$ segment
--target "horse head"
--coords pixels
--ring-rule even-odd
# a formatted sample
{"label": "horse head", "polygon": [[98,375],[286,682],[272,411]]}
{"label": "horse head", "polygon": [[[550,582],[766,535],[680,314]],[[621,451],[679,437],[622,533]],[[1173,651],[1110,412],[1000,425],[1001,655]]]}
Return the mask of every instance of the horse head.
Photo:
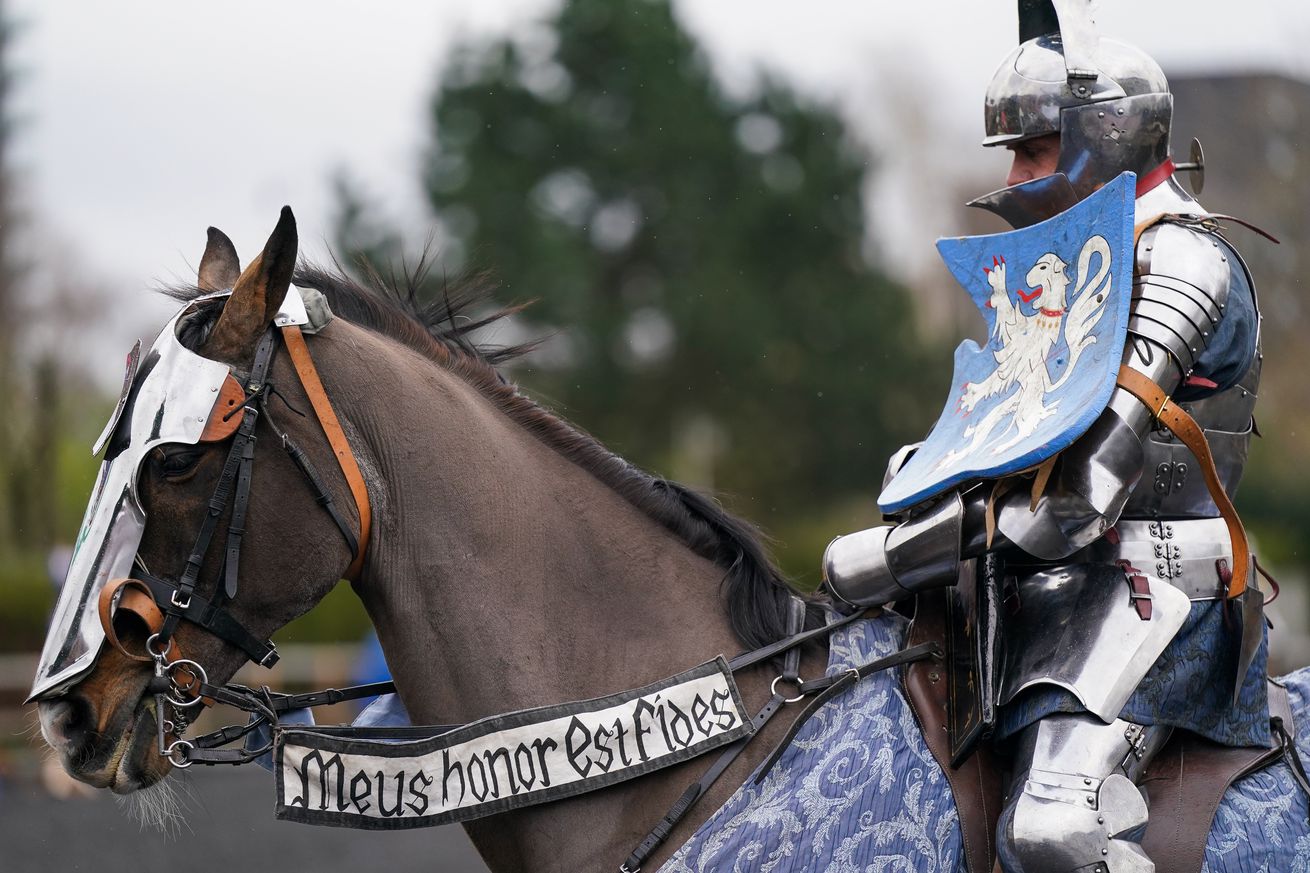
{"label": "horse head", "polygon": [[[291,458],[272,446],[258,453],[258,474],[249,481],[244,527],[259,534],[243,538],[232,522],[232,500],[243,489],[236,480],[240,461],[228,463],[243,420],[265,418],[250,435],[293,440],[318,470],[335,473],[331,449],[313,416],[295,414],[309,404],[280,344],[270,360],[264,387],[249,384],[258,349],[287,298],[297,255],[296,221],[286,208],[262,253],[242,271],[229,238],[211,227],[192,300],[169,324],[129,378],[118,414],[107,432],[107,450],[44,650],[32,696],[37,700],[42,733],[70,775],[123,794],[155,784],[171,770],[170,760],[156,751],[156,699],[149,687],[154,673],[147,643],[154,632],[146,616],[167,612],[169,585],[174,603],[210,604],[257,643],[315,604],[342,576],[354,554]],[[192,612],[151,649],[201,666],[209,682],[225,683],[250,655],[235,632],[219,635],[190,620]],[[106,603],[103,625],[98,610],[100,595],[121,576],[135,578],[118,598],[145,601],[138,610],[115,609],[121,602]],[[325,475],[326,490],[346,514],[355,511],[342,477]],[[224,561],[239,562],[240,594],[233,595],[223,574]],[[181,706],[169,716],[178,736],[188,715]],[[154,605],[143,579],[156,580]],[[195,588],[180,592],[178,582],[191,577]],[[210,524],[210,536],[200,540],[198,532]]]}

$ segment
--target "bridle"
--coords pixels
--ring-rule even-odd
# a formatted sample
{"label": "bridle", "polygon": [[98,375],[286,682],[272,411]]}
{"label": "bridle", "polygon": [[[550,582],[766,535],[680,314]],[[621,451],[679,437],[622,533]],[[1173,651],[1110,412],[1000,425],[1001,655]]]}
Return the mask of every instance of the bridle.
{"label": "bridle", "polygon": [[[196,745],[180,737],[188,722],[186,709],[237,695],[240,707],[276,718],[268,691],[263,701],[247,699],[239,685],[226,693],[211,686],[203,666],[182,654],[173,637],[181,622],[188,621],[242,651],[251,662],[271,668],[280,658],[274,644],[251,633],[227,608],[237,597],[240,558],[251,488],[257,425],[262,416],[306,480],[319,504],[330,516],[350,548],[352,560],[343,577],[356,582],[363,566],[371,524],[371,511],[364,479],[310,356],[301,329],[292,323],[268,328],[259,340],[250,373],[244,384],[228,374],[200,441],[212,443],[232,439],[227,457],[183,571],[175,581],[155,575],[137,561],[133,577],[113,581],[104,588],[99,599],[99,617],[109,643],[133,661],[153,662],[155,674],[149,690],[154,693],[160,753],[177,766],[190,766],[187,751]],[[268,399],[278,393],[268,377],[280,334],[295,370],[351,492],[361,522],[358,537],[346,521],[308,456],[275,424],[268,410]],[[196,592],[202,566],[217,526],[231,506],[218,587],[208,600]],[[114,619],[124,611],[142,621],[149,632],[144,654],[130,650],[119,638]],[[177,738],[170,744],[166,739],[171,732]]]}
{"label": "bridle", "polygon": [[[250,374],[244,385],[228,374],[200,442],[232,441],[227,458],[184,569],[176,582],[154,575],[137,561],[135,577],[111,582],[100,595],[99,615],[107,640],[130,659],[153,663],[154,675],[146,689],[154,698],[159,754],[181,770],[196,764],[241,764],[256,761],[274,749],[285,713],[395,692],[391,681],[291,695],[233,684],[211,685],[203,665],[182,654],[173,636],[182,621],[188,621],[243,651],[250,660],[266,668],[278,660],[275,645],[254,635],[227,609],[237,596],[239,562],[251,484],[258,421],[265,419],[350,547],[352,559],[344,577],[356,582],[362,567],[371,524],[370,504],[362,475],[309,354],[300,327],[287,323],[267,329],[258,343]],[[727,745],[619,867],[621,873],[637,873],[697,801],[785,705],[813,698],[756,774],[757,782],[772,767],[803,722],[827,701],[871,673],[944,655],[936,642],[912,646],[839,673],[806,681],[799,676],[800,647],[864,617],[863,610],[831,621],[825,626],[804,630],[805,603],[794,595],[790,600],[786,637],[728,660],[719,658],[728,675],[775,658],[783,658],[783,669],[770,685],[770,698],[751,720],[748,733]],[[268,399],[278,393],[268,379],[279,329],[293,365],[351,491],[361,523],[358,538],[346,522],[307,455],[271,419]],[[183,740],[191,708],[218,702],[248,712],[249,721]],[[201,567],[218,523],[231,506],[219,584],[209,600],[196,593]],[[386,741],[434,736],[468,726],[428,725],[415,727],[338,729],[341,735],[380,736]],[[141,620],[149,631],[144,656],[125,647],[114,627],[116,614],[125,611]],[[512,718],[534,711],[525,710],[492,718]],[[244,739],[243,747],[224,748]]]}

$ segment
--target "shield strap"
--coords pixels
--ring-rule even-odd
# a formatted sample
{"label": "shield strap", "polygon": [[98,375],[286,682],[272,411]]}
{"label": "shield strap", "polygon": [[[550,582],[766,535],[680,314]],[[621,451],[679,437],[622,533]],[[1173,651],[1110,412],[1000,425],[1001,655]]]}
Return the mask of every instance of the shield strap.
{"label": "shield strap", "polygon": [[1147,407],[1157,421],[1177,436],[1198,460],[1208,489],[1228,528],[1233,550],[1233,563],[1227,582],[1227,597],[1231,599],[1240,596],[1247,586],[1251,562],[1248,538],[1236,509],[1224,488],[1202,429],[1188,413],[1172,402],[1167,393],[1150,378],[1125,365],[1120,368],[1117,383]]}

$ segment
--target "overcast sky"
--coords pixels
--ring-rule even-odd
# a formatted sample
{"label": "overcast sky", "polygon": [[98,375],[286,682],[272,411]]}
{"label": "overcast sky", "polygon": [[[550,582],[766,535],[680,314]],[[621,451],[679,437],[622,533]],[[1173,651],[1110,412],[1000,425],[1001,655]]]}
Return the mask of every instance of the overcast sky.
{"label": "overcast sky", "polygon": [[[323,258],[332,215],[331,173],[345,168],[420,240],[425,236],[416,182],[428,103],[441,57],[453,40],[508,31],[550,13],[549,0],[481,0],[431,3],[328,0],[228,0],[224,2],[9,0],[20,27],[14,51],[20,76],[15,107],[20,120],[16,159],[25,203],[74,275],[92,275],[108,292],[119,317],[106,321],[100,340],[115,348],[129,344],[143,319],[158,321],[167,308],[146,291],[154,280],[192,279],[209,223],[228,231],[245,260],[259,250],[284,202],[294,206],[307,254]],[[678,14],[705,47],[728,90],[747,89],[759,69],[772,70],[804,92],[839,105],[861,139],[877,146],[881,170],[874,197],[884,235],[912,261],[930,247],[943,187],[919,184],[922,177],[961,178],[982,168],[1003,180],[1005,157],[981,154],[981,94],[991,72],[1016,39],[1014,2],[977,0],[908,3],[885,0],[682,0]],[[1221,0],[1101,0],[1098,18],[1103,33],[1132,41],[1154,54],[1169,74],[1220,69],[1274,71],[1310,78],[1310,5],[1301,0],[1259,0],[1241,5]]]}

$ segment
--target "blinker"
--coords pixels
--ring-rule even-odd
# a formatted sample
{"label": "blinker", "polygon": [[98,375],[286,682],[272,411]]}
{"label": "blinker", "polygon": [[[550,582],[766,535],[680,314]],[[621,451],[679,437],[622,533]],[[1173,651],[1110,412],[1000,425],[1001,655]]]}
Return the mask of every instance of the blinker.
{"label": "blinker", "polygon": [[[204,358],[184,346],[178,337],[179,324],[197,302],[225,297],[232,292],[225,291],[197,298],[173,316],[144,355],[136,347],[130,355],[120,401],[96,447],[101,450],[113,440],[103,461],[73,549],[73,554],[48,632],[28,701],[55,696],[75,684],[93,669],[106,637],[97,606],[101,593],[111,581],[130,577],[145,529],[146,515],[137,491],[142,465],[150,450],[165,444],[190,445],[226,439],[238,428],[244,416],[245,393],[225,363]],[[276,319],[280,323],[302,323],[307,319],[299,290],[292,286]]]}

